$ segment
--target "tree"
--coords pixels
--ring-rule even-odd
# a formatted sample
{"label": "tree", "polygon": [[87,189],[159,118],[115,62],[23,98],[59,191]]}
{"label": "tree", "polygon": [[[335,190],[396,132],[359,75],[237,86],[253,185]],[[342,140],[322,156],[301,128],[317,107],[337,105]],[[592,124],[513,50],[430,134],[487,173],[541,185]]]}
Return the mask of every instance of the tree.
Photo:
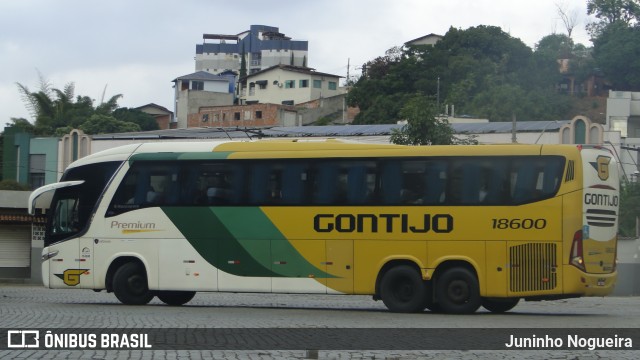
{"label": "tree", "polygon": [[[451,28],[435,46],[410,46],[406,48],[392,48],[383,55],[365,64],[362,75],[349,92],[348,101],[350,106],[358,106],[361,110],[353,122],[358,124],[375,123],[393,123],[402,118],[399,112],[417,92],[431,96],[440,95],[440,104],[454,105],[457,113],[485,116],[492,120],[510,120],[513,113],[518,114],[518,119],[539,120],[538,115],[560,118],[566,116],[568,97],[555,93],[555,86],[560,80],[556,56],[561,46],[551,46],[553,55],[545,55],[545,51],[534,52],[520,40],[512,37],[496,26],[478,26],[463,30]],[[555,98],[547,104],[531,104],[527,97],[546,100],[541,94],[546,92]],[[563,35],[561,39],[570,50],[573,42]],[[518,100],[509,94],[510,89],[524,97]],[[503,102],[492,100],[496,94],[509,101]],[[544,111],[531,111],[539,107]],[[541,49],[546,46],[543,41]],[[437,112],[443,112],[441,107]]]}
{"label": "tree", "polygon": [[550,56],[555,59],[567,59],[571,57],[573,52],[574,45],[573,41],[569,36],[562,34],[552,34],[543,37],[536,45],[535,49],[536,53]]}
{"label": "tree", "polygon": [[392,66],[400,61],[402,57],[402,49],[396,46],[391,48],[386,51],[384,56],[378,57],[366,63],[362,66],[363,70],[363,76],[372,79],[380,79],[388,74]]}
{"label": "tree", "polygon": [[102,101],[95,109],[95,113],[105,115],[109,115],[113,113],[118,107],[117,102],[123,96],[120,94],[118,94],[113,96],[106,102]]}
{"label": "tree", "polygon": [[614,89],[630,91],[640,91],[640,28],[628,26],[621,22],[617,22],[606,27],[598,37],[594,40],[593,57],[597,65],[612,84]]}
{"label": "tree", "polygon": [[35,127],[27,120],[23,118],[11,118],[11,122],[8,127],[14,127],[20,129],[19,133],[20,132],[31,133],[31,134],[35,133]]}
{"label": "tree", "polygon": [[636,220],[640,215],[640,182],[624,182],[621,187],[620,197],[619,222],[619,233],[621,236],[636,237]]}
{"label": "tree", "polygon": [[578,22],[578,13],[576,9],[568,10],[564,4],[556,4],[557,12],[567,32],[567,36],[570,40],[574,29]]}
{"label": "tree", "polygon": [[608,24],[611,24],[620,21],[622,21],[627,24],[637,21],[640,14],[640,4],[638,0],[587,0],[587,14],[592,15]]}
{"label": "tree", "polygon": [[599,21],[588,24],[587,28],[592,38],[596,38],[610,25],[620,22],[628,26],[636,23],[640,15],[640,0],[587,0],[587,14],[595,16]]}
{"label": "tree", "polygon": [[462,140],[455,137],[453,130],[446,119],[438,116],[435,99],[419,94],[408,100],[400,112],[401,116],[408,122],[399,130],[393,128],[390,140],[393,144],[410,145],[446,145],[462,143],[478,143],[471,139]]}
{"label": "tree", "polygon": [[118,120],[111,116],[98,114],[94,114],[84,123],[79,127],[87,134],[95,134],[110,133],[129,132],[140,131],[140,126],[136,124]]}
{"label": "tree", "polygon": [[118,120],[125,122],[130,122],[138,125],[142,131],[158,130],[159,128],[158,124],[154,117],[151,115],[136,109],[130,109],[125,107],[123,108],[119,108],[113,111],[112,116]]}
{"label": "tree", "polygon": [[[30,91],[28,87],[19,83],[16,84],[25,104],[35,121],[32,127],[26,126],[29,122],[25,119],[17,119],[14,125],[25,128],[35,135],[48,136],[54,135],[59,136],[63,135],[75,128],[80,128],[95,115],[101,115],[114,120],[112,116],[118,109],[117,101],[121,98],[121,94],[114,95],[105,102],[103,93],[100,104],[94,107],[94,102],[89,96],[78,96],[74,98],[75,83],[69,83],[61,90],[53,87],[51,83],[39,73],[39,90],[35,92]],[[152,116],[133,110],[125,109],[118,112],[115,116],[118,120],[127,124],[113,123],[100,121],[98,126],[95,122],[86,125],[92,131],[103,132],[108,128],[120,129],[117,131],[139,131],[141,127],[146,130],[155,130],[159,128]]]}

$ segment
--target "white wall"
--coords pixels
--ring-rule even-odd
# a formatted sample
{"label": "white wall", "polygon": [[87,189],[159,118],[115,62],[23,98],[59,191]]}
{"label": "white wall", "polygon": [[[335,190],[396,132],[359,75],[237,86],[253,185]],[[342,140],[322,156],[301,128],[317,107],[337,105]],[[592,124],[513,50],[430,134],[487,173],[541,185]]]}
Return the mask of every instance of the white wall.
{"label": "white wall", "polygon": [[[306,102],[317,99],[321,97],[330,97],[340,94],[342,90],[339,87],[339,77],[323,77],[318,75],[301,73],[279,69],[274,69],[270,71],[250,77],[248,82],[267,81],[266,89],[261,89],[256,83],[254,94],[250,95],[250,87],[245,88],[245,101],[257,101],[261,103],[266,103],[281,104],[282,101],[293,100],[295,104]],[[319,89],[313,88],[313,80],[322,80],[322,87]],[[284,82],[288,80],[293,80],[295,88],[286,88]],[[328,90],[329,81],[336,82],[336,90]],[[304,88],[300,88],[300,80],[308,80],[308,87]],[[277,80],[277,85],[273,83]]]}

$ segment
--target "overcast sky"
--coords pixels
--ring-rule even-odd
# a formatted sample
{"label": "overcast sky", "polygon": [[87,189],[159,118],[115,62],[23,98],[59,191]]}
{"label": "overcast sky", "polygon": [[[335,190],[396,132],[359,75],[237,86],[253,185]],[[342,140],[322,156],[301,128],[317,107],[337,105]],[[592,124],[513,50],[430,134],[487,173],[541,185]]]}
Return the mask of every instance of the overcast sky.
{"label": "overcast sky", "polygon": [[2,0],[0,7],[0,126],[14,117],[24,117],[33,122],[20,98],[16,82],[26,85],[33,91],[38,89],[38,70],[56,87],[62,89],[67,82],[75,82],[76,95],[89,96],[99,102],[106,85],[106,99],[116,94],[122,94],[119,105],[125,107],[135,107],[154,102],[173,111],[172,79],[195,71],[195,46],[202,43],[202,33],[237,34],[255,24],[279,27],[280,31],[295,40],[307,40],[309,44],[308,65],[318,71],[346,76],[348,58],[351,65],[351,75],[357,75],[361,64],[383,54],[389,48],[430,33],[444,35],[450,27],[464,29],[479,25],[499,26],[506,32],[533,48],[541,38],[552,33],[567,33],[558,15],[557,4],[570,12],[576,12],[578,22],[573,34],[574,41],[591,46],[584,28],[589,19],[586,14],[586,0],[333,0],[311,1],[304,0],[273,2],[246,0],[241,2],[224,0],[118,0],[102,1],[80,0]]}

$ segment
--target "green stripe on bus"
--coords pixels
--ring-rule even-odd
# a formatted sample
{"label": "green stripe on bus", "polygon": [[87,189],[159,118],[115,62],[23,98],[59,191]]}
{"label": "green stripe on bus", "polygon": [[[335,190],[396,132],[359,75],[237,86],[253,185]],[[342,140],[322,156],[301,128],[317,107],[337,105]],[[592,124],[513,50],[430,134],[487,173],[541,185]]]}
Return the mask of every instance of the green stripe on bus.
{"label": "green stripe on bus", "polygon": [[[287,266],[279,266],[273,269],[274,272],[283,277],[307,277],[312,274],[317,278],[333,278],[333,276],[316,267],[304,258],[277,228],[259,207],[218,207],[212,209],[218,218],[226,225],[228,229],[236,239],[253,239],[259,241],[270,241],[271,244],[269,264],[273,264],[273,260],[284,260]],[[249,248],[246,249],[256,257],[260,254],[254,252]],[[256,249],[256,251],[264,251],[261,249]]]}
{"label": "green stripe on bus", "polygon": [[130,157],[129,162],[132,163],[138,161],[161,161],[184,160],[202,160],[221,159],[225,159],[234,152],[227,151],[215,152],[174,152],[152,153],[145,153],[135,154]]}
{"label": "green stripe on bus", "polygon": [[239,276],[271,277],[277,275],[272,272],[267,261],[257,261],[251,253],[255,251],[254,247],[269,249],[269,241],[257,241],[240,243],[227,229],[223,223],[208,207],[162,207],[162,209],[173,223],[206,261],[217,268],[228,273]]}
{"label": "green stripe on bus", "polygon": [[[317,278],[331,278],[335,277],[312,265],[297,251],[273,224],[259,207],[161,207],[172,222],[205,260],[222,271],[239,276],[268,277],[307,277],[311,275]],[[279,266],[276,271],[272,270],[274,255],[280,260],[286,259],[286,266]]]}

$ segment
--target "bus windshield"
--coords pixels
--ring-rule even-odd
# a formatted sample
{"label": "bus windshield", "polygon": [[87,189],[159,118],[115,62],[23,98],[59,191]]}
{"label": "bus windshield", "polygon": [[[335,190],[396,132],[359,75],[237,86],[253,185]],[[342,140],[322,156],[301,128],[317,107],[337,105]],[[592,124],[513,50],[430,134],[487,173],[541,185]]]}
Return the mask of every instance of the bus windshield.
{"label": "bus windshield", "polygon": [[85,230],[94,208],[106,185],[117,169],[121,162],[102,162],[68,169],[60,180],[62,181],[85,180],[82,184],[56,189],[51,205],[51,213],[48,222],[47,232],[45,238],[45,246],[78,234]]}

